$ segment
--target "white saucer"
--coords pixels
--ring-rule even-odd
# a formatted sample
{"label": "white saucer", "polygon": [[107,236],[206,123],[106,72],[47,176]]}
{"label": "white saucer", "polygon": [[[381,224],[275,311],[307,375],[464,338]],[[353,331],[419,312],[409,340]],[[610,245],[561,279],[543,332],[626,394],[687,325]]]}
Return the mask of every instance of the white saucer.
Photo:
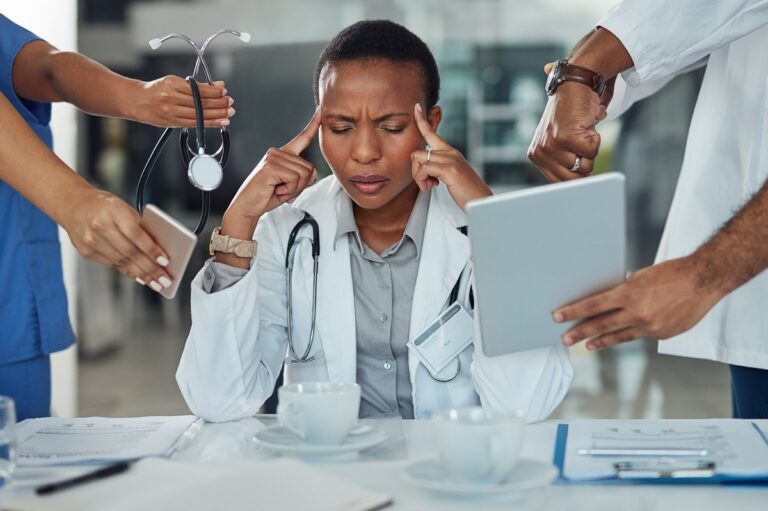
{"label": "white saucer", "polygon": [[257,432],[254,436],[254,441],[264,447],[277,452],[302,456],[331,456],[357,452],[381,443],[387,438],[385,431],[365,425],[359,426],[352,430],[343,443],[338,445],[321,445],[305,443],[299,436],[281,425],[276,425]]}
{"label": "white saucer", "polygon": [[558,471],[553,465],[528,459],[520,459],[514,470],[506,481],[501,483],[481,483],[457,482],[449,479],[438,459],[429,459],[412,463],[405,467],[404,478],[414,485],[433,491],[458,495],[495,495],[522,491],[546,485],[553,481],[558,475]]}

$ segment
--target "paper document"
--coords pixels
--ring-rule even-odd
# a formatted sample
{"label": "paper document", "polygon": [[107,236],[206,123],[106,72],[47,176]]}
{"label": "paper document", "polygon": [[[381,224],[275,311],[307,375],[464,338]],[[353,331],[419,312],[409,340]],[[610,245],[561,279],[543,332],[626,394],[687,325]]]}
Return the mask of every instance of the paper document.
{"label": "paper document", "polygon": [[138,462],[123,474],[92,482],[43,497],[37,497],[32,490],[17,491],[10,495],[7,505],[12,509],[20,511],[144,511],[148,510],[185,511],[235,510],[240,509],[336,511],[365,511],[380,509],[392,501],[388,496],[365,489],[355,484],[321,473],[319,468],[309,466],[296,460],[282,459],[271,461],[249,462],[239,461],[229,465],[212,466],[208,464],[181,463],[162,459],[151,458]]}
{"label": "paper document", "polygon": [[664,459],[687,461],[706,460],[716,462],[716,474],[738,476],[768,474],[768,445],[762,433],[748,421],[714,420],[696,420],[574,421],[569,427],[564,468],[564,476],[571,480],[588,480],[615,477],[614,463],[622,461],[635,461],[649,458],[634,456],[590,456],[577,454],[581,449],[698,449],[707,451],[707,456],[676,458],[672,456]]}
{"label": "paper document", "polygon": [[20,423],[17,428],[17,457],[19,466],[36,466],[106,462],[137,459],[148,456],[163,456],[171,454],[180,438],[200,419],[193,416],[173,416],[168,417],[110,418],[75,418],[71,419],[51,418],[32,419]]}

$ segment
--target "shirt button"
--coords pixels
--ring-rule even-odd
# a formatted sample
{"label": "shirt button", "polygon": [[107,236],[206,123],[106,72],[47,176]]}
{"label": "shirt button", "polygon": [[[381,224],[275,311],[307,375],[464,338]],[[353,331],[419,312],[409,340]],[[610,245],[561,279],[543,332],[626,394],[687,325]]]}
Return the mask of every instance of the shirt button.
{"label": "shirt button", "polygon": [[387,361],[386,361],[383,366],[385,370],[389,370],[393,367],[392,366],[391,362]]}
{"label": "shirt button", "polygon": [[380,317],[381,322],[383,323],[388,321],[389,317],[386,313],[382,313]]}

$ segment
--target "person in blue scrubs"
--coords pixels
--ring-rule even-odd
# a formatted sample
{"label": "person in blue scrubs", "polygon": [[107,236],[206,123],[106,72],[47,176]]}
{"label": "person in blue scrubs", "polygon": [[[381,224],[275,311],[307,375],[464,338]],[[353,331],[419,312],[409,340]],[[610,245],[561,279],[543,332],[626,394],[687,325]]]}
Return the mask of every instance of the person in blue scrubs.
{"label": "person in blue scrubs", "polygon": [[[60,51],[0,13],[0,190],[0,343],[0,394],[12,397],[16,403],[18,420],[50,415],[51,383],[49,354],[69,347],[76,340],[68,318],[57,223],[65,229],[76,248],[86,258],[110,266],[157,291],[172,284],[164,268],[168,263],[167,257],[140,225],[139,216],[130,206],[110,193],[94,189],[52,153],[53,139],[49,124],[52,101],[66,101],[91,114],[120,117],[163,127],[194,126],[194,107],[189,85],[181,77],[169,76],[148,83],[123,77],[80,54]],[[201,86],[207,127],[227,126],[234,109],[222,82]]]}

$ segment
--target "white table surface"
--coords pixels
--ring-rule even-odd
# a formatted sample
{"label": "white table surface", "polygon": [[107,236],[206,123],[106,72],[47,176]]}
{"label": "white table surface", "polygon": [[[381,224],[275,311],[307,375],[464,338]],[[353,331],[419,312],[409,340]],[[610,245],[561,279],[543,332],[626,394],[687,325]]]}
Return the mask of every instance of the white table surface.
{"label": "white table surface", "polygon": [[[503,497],[459,499],[435,494],[414,486],[404,480],[402,475],[404,467],[414,460],[437,456],[429,422],[393,420],[362,421],[386,430],[388,438],[383,444],[365,451],[357,458],[339,461],[310,462],[321,470],[393,497],[394,503],[392,510],[514,509],[584,511],[610,510],[616,511],[685,510],[689,509],[698,511],[715,510],[720,511],[742,509],[768,510],[768,487],[689,485],[684,486],[656,485],[609,486],[605,485],[553,485],[515,495]],[[182,447],[172,458],[182,461],[225,463],[227,460],[248,458],[256,461],[272,457],[252,440],[254,433],[275,423],[274,417],[261,416],[236,422],[219,424],[207,424],[188,445]],[[527,426],[522,456],[551,463],[553,454],[556,423],[552,422]],[[768,429],[768,421],[757,421],[764,430]],[[298,490],[301,482],[293,482]]]}
{"label": "white table surface", "polygon": [[[435,494],[412,485],[403,478],[404,467],[415,460],[437,456],[429,421],[391,420],[362,421],[386,430],[388,436],[385,442],[360,454],[342,459],[308,462],[325,472],[391,496],[394,500],[391,510],[491,510],[496,509],[578,511],[612,511],[693,510],[697,511],[768,510],[768,487],[689,485],[634,485],[624,486],[555,484],[509,496],[458,498]],[[252,440],[256,432],[276,423],[274,416],[259,416],[235,422],[205,425],[191,440],[181,443],[172,458],[180,461],[225,466],[233,461],[239,464],[245,461],[259,463],[275,457]],[[552,462],[556,422],[526,426],[522,456],[546,462]],[[79,468],[50,468],[42,470],[48,478],[59,479],[83,470]],[[287,481],[286,487],[301,490],[301,481]],[[18,490],[30,491],[30,483],[19,485]],[[757,422],[764,430],[768,430],[768,420]],[[254,495],[254,502],[258,502],[258,495]]]}

